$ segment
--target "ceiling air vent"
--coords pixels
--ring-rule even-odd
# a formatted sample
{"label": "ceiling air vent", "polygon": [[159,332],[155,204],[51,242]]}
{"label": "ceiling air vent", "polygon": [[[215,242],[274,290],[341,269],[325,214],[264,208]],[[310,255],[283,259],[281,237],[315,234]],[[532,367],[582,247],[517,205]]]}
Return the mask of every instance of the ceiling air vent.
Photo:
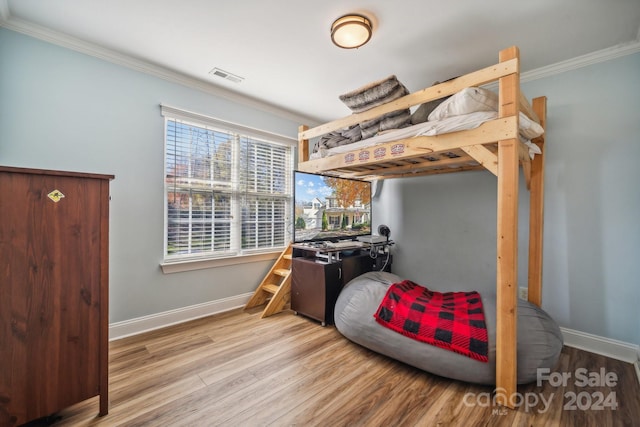
{"label": "ceiling air vent", "polygon": [[210,75],[219,77],[230,81],[235,83],[239,83],[243,81],[245,79],[244,78],[233,74],[218,68],[213,68],[209,73]]}

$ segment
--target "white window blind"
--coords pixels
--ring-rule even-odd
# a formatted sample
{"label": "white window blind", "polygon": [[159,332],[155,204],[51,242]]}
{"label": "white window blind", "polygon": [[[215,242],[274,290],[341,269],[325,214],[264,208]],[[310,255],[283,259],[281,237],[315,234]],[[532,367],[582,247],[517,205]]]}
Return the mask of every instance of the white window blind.
{"label": "white window blind", "polygon": [[165,238],[165,261],[241,255],[284,247],[290,240],[288,224],[292,207],[293,148],[291,144],[281,142],[282,137],[247,128],[244,133],[241,126],[162,106],[162,112],[165,117],[165,183],[166,205]]}

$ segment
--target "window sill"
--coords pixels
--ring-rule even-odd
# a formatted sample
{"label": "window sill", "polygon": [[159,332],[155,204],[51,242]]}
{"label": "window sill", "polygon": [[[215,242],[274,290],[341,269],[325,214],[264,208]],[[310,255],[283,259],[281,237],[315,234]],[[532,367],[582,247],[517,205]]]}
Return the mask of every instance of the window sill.
{"label": "window sill", "polygon": [[282,252],[280,251],[276,251],[274,252],[265,252],[256,254],[219,258],[215,258],[190,260],[170,262],[162,262],[160,265],[164,274],[168,274],[195,270],[213,268],[265,261],[276,260]]}

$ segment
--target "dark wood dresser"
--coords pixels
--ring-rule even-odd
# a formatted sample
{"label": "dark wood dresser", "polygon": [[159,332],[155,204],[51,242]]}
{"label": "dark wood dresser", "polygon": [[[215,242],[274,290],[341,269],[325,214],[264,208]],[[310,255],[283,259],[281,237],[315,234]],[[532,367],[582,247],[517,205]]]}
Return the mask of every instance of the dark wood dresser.
{"label": "dark wood dresser", "polygon": [[108,270],[109,182],[114,176],[105,175],[29,169],[0,166],[0,427],[15,426],[51,414],[78,402],[99,395],[99,415],[108,413]]}

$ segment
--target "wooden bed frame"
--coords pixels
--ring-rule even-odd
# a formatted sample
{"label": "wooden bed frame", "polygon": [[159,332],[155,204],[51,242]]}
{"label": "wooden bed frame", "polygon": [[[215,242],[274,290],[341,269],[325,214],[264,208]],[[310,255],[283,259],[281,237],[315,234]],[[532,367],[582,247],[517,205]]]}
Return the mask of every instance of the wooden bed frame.
{"label": "wooden bed frame", "polygon": [[[375,108],[321,125],[311,129],[304,125],[299,128],[298,170],[372,180],[486,169],[497,177],[497,232],[496,395],[498,403],[511,408],[515,407],[513,397],[517,390],[517,273],[519,164],[521,165],[530,195],[529,232],[528,301],[541,306],[542,277],[544,162],[544,134],[533,141],[542,151],[531,160],[526,146],[518,140],[519,111],[546,128],[546,97],[534,98],[532,104],[521,94],[519,50],[515,46],[500,51],[497,64],[410,94]],[[498,118],[487,122],[476,129],[433,136],[423,136],[390,142],[329,157],[309,160],[309,139],[374,118],[393,111],[404,109],[453,94],[467,87],[484,85],[498,81],[499,109]]]}

